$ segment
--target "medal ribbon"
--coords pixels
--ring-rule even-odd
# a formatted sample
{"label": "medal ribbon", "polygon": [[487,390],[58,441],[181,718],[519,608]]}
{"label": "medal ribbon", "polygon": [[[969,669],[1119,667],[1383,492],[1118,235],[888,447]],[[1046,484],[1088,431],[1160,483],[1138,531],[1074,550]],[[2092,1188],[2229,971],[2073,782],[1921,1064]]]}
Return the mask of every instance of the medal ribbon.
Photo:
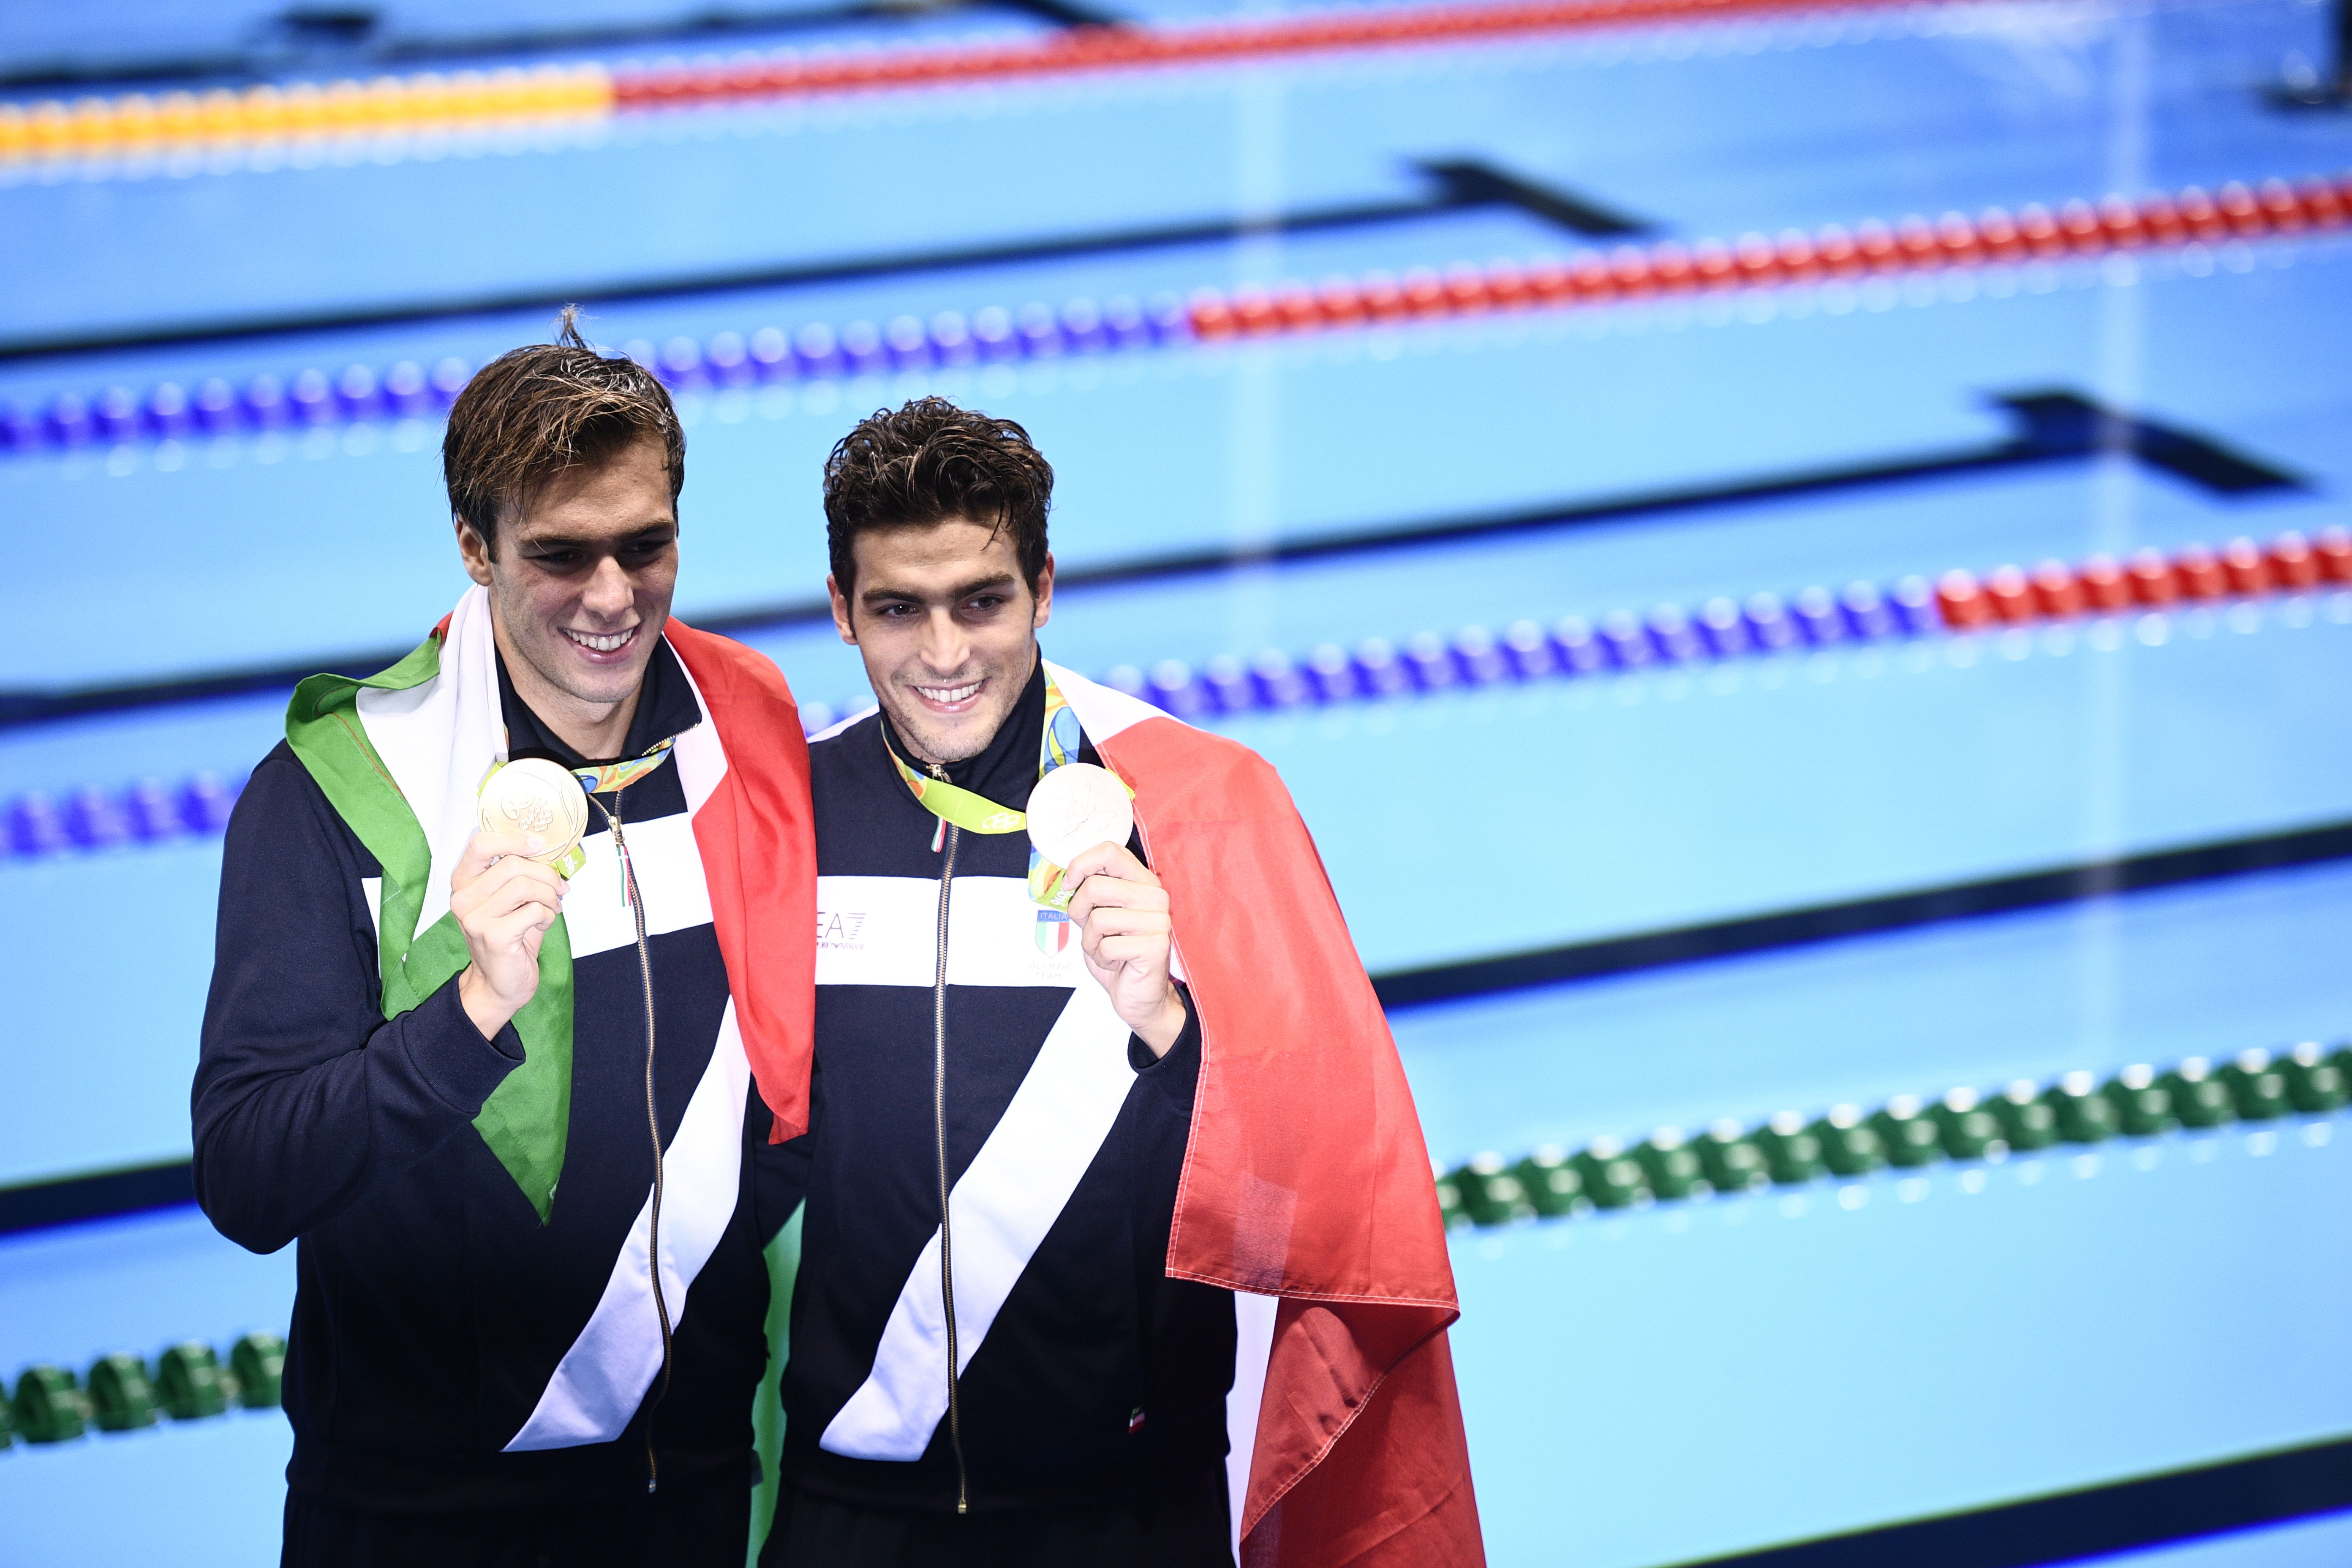
{"label": "medal ribbon", "polygon": [[[568,769],[588,795],[619,792],[646,776],[667,760],[677,737],[662,740],[639,757],[604,763],[596,763]],[[584,848],[576,841],[559,859],[549,863],[567,880],[585,863]],[[484,779],[484,786],[500,764],[495,761]]]}
{"label": "medal ribbon", "polygon": [[648,774],[661,764],[676,742],[674,736],[658,742],[639,757],[613,763],[583,766],[572,770],[588,795],[614,793],[627,787]]}
{"label": "medal ribbon", "polygon": [[[884,744],[898,773],[919,803],[944,823],[962,830],[994,836],[1025,829],[1026,814],[999,805],[979,794],[915,771],[889,745],[886,728]],[[1046,678],[1045,715],[1038,770],[1040,779],[1056,768],[1079,759],[1084,736],[1077,717],[1049,674]],[[1062,886],[1064,868],[1045,860],[1032,845],[1027,884],[1032,900],[1052,910],[1066,910],[1074,890]]]}

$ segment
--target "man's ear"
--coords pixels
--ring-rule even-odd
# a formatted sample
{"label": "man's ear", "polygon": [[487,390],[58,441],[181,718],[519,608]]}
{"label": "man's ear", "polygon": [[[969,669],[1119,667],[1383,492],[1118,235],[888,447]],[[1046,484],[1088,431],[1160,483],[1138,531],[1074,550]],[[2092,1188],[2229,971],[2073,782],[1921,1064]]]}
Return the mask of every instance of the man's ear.
{"label": "man's ear", "polygon": [[493,581],[491,544],[466,519],[453,513],[453,521],[462,561],[471,580],[479,585],[489,586]]}
{"label": "man's ear", "polygon": [[832,574],[827,574],[826,585],[834,620],[842,641],[851,646],[856,646],[857,642],[851,618],[852,605]]}
{"label": "man's ear", "polygon": [[1049,620],[1052,607],[1055,566],[1053,555],[1048,552],[1034,590],[1036,602],[1033,620],[1033,630],[1044,627]]}

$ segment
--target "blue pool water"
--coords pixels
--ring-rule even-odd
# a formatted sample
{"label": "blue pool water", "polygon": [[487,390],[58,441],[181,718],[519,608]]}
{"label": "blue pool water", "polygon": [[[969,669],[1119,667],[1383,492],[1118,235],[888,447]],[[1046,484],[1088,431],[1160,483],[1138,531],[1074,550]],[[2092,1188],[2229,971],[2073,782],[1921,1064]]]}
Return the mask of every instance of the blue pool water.
{"label": "blue pool water", "polygon": [[[1884,5],[622,115],[596,124],[0,169],[0,402],[497,354],[587,297],[591,336],[614,346],[1559,253],[1599,241],[1531,205],[1450,204],[1426,164],[1465,161],[1631,220],[1645,244],[2352,167],[2352,118],[2274,111],[2258,87],[2322,60],[2320,9],[2294,0],[2027,0],[2027,4]],[[1021,420],[1055,465],[1054,658],[1094,673],[1750,595],[2352,526],[2352,241],[2340,231],[2087,261],[680,392],[689,446],[678,612],[732,620],[817,712],[862,705],[862,669],[824,618],[819,465],[856,416],[930,391]],[[1457,1360],[1490,1558],[1500,1568],[1659,1568],[2352,1436],[2343,1231],[2352,1122],[2325,1116],[1456,1235]],[[1365,966],[1381,976],[2352,822],[2352,590],[1207,720],[1276,763],[1315,833]],[[2352,870],[2336,861],[1394,1010],[1392,1024],[1435,1162],[2062,1074],[2336,1039],[2352,1031]],[[0,727],[0,799],[247,770],[278,739],[289,673],[411,647],[460,593],[432,416],[0,453],[0,520],[14,568],[0,698],[115,691],[82,715]],[[182,1158],[220,860],[216,837],[0,858],[0,946],[13,1005],[0,1040],[0,1191]],[[0,1456],[1,1558],[97,1565],[152,1562],[161,1518],[179,1563],[266,1562],[277,1534],[287,1428],[249,1415]],[[285,1325],[293,1255],[251,1258],[179,1208],[0,1237],[0,1371]],[[263,6],[110,5],[0,16],[0,73],[266,41]],[[1953,469],[2021,434],[2001,396],[2067,393],[2221,447],[2287,481],[2230,494],[2125,451]],[[521,58],[929,44],[1047,35],[1036,13],[979,7],[782,20],[768,33]],[[681,22],[655,0],[401,0],[380,37]],[[2315,1568],[2352,1555],[2341,1514],[2100,1558],[2137,1568]],[[1230,17],[1223,0],[1149,0],[1120,14],[1171,24]],[[377,69],[356,54],[269,57],[263,75]],[[251,671],[251,690],[184,694],[171,683]]]}

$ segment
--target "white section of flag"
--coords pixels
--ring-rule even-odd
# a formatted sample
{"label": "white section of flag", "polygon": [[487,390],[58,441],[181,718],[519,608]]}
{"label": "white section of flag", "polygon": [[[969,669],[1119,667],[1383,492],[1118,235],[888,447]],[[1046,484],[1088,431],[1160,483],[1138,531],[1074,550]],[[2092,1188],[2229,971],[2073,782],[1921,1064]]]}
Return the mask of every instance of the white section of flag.
{"label": "white section of flag", "polygon": [[1173,718],[1140,699],[1103,685],[1050,661],[1045,661],[1047,674],[1078,717],[1083,731],[1097,747],[1132,725],[1151,718]]}
{"label": "white section of flag", "polygon": [[449,909],[451,871],[478,826],[478,792],[491,765],[505,755],[505,735],[487,588],[469,588],[453,611],[434,679],[399,692],[360,688],[354,703],[370,742],[405,799],[426,838],[431,862],[415,932],[430,929]]}
{"label": "white section of flag", "polygon": [[1238,1291],[1233,1294],[1237,1329],[1234,1384],[1227,1398],[1229,1515],[1235,1562],[1239,1563],[1243,1517],[1279,1298]]}
{"label": "white section of flag", "polygon": [[689,819],[700,810],[730,770],[730,765],[709,707],[683,658],[677,658],[677,667],[693,696],[702,721],[676,738],[672,752],[674,764],[678,770]]}

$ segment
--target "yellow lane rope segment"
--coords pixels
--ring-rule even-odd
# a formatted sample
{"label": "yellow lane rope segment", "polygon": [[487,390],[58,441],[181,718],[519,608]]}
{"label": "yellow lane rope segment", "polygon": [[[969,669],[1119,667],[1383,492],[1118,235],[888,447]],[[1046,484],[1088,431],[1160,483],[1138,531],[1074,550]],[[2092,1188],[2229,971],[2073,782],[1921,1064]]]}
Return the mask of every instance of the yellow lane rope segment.
{"label": "yellow lane rope segment", "polygon": [[230,148],[258,143],[451,131],[507,124],[597,119],[612,111],[613,77],[604,65],[594,64],[392,76],[151,95],[142,93],[0,104],[0,162],[99,159]]}

